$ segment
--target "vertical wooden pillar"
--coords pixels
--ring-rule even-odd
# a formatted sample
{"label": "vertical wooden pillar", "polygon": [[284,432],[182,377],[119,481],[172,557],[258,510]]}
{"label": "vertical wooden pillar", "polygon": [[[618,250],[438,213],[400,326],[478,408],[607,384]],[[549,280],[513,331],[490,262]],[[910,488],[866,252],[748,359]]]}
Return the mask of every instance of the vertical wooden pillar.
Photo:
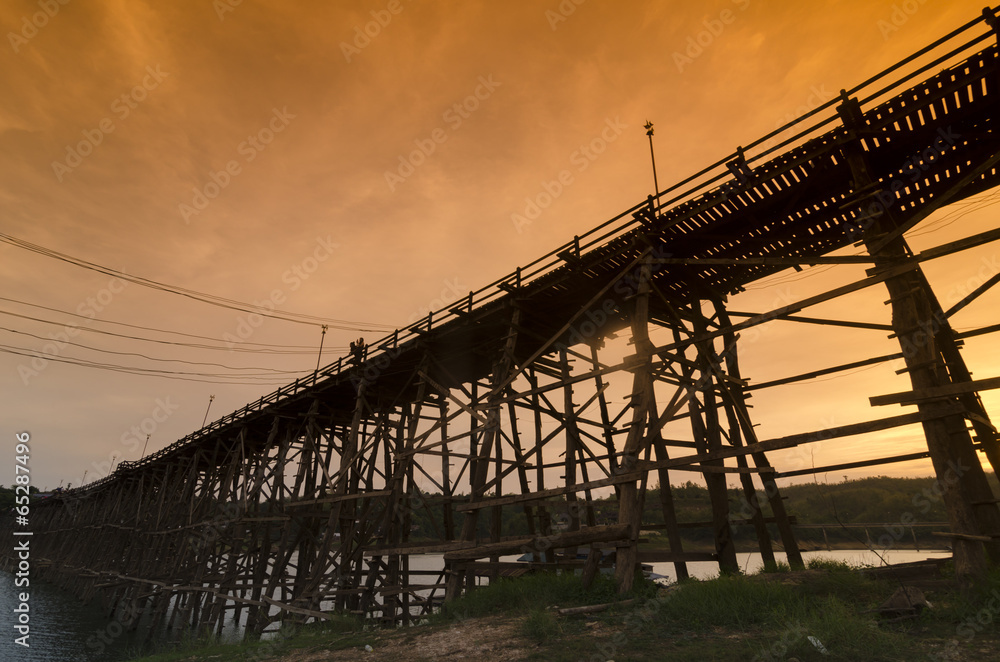
{"label": "vertical wooden pillar", "polygon": [[[986,548],[995,564],[1000,562],[1000,540],[984,544],[966,536],[1000,534],[1000,512],[994,500],[962,415],[941,415],[949,404],[941,400],[923,400],[917,404],[920,411],[934,417],[922,424],[953,534],[958,534],[953,543],[956,574],[960,575],[983,574],[987,567]],[[890,296],[893,329],[903,351],[907,371],[914,389],[931,389],[951,383],[933,329],[936,322],[928,284],[912,270],[884,281]],[[864,206],[861,202],[859,217],[862,227],[861,239],[875,263],[875,270],[891,268],[907,260],[909,255],[902,236],[895,230],[902,225],[896,219],[897,210],[886,204],[874,214],[860,213]],[[843,94],[843,104],[837,108],[852,139],[842,149],[852,172],[855,192],[871,195],[886,193],[871,172],[858,134],[866,125],[859,103]],[[887,196],[894,199],[895,194],[888,191]]]}
{"label": "vertical wooden pillar", "polygon": [[[560,349],[560,375],[563,382],[563,401],[565,444],[563,483],[568,487],[577,484],[577,461],[581,442],[576,420],[575,405],[573,401],[573,386],[569,381],[571,374],[571,369],[566,346]],[[567,531],[579,531],[581,527],[580,509],[578,495],[574,492],[568,492],[566,496],[569,521]],[[576,557],[577,547],[566,548],[566,555],[571,559]]]}
{"label": "vertical wooden pillar", "polygon": [[[683,554],[683,547],[670,484],[670,474],[668,469],[660,468],[658,472],[659,491],[660,505],[671,552],[675,554]],[[651,421],[652,425],[650,435],[657,462],[669,460],[668,448],[662,437],[661,428],[657,421]],[[688,579],[689,574],[686,562],[678,560],[674,562],[675,573],[678,581]],[[653,376],[650,374],[650,412],[654,414],[659,411],[656,402]]]}
{"label": "vertical wooden pillar", "polygon": [[[700,453],[717,451],[722,449],[722,436],[716,399],[716,357],[711,340],[696,342],[698,370],[700,374],[688,403],[691,422],[696,444]],[[724,460],[702,462],[708,469],[717,467],[720,471],[707,470],[704,475],[712,507],[712,517],[716,549],[719,559],[720,571],[724,573],[738,573],[740,569],[737,558],[729,520],[729,506],[726,476],[721,470],[725,465]],[[694,323],[694,333],[696,337],[706,335],[707,322],[702,311],[700,298],[695,294],[691,306]],[[696,394],[700,394],[701,402],[697,399]]]}
{"label": "vertical wooden pillar", "polygon": [[[726,410],[730,426],[730,441],[735,446],[742,445],[741,440],[744,436],[749,447],[759,442],[751,420],[742,383],[738,357],[738,338],[733,332],[724,333],[726,372],[734,381],[720,380],[721,391],[726,402]],[[761,470],[759,476],[774,517],[789,565],[794,570],[804,569],[805,565],[770,463],[763,452],[751,454],[756,467]],[[768,533],[761,510],[758,496],[749,475],[740,474],[745,496],[752,509],[752,518],[765,567],[769,564],[777,566]],[[721,300],[715,300],[714,304],[720,326],[731,327],[731,321],[725,306]],[[738,461],[741,468],[747,464],[745,456],[739,456]]]}
{"label": "vertical wooden pillar", "polygon": [[[633,367],[633,388],[631,396],[632,418],[619,467],[619,474],[629,474],[636,470],[639,456],[646,444],[646,427],[651,405],[650,380],[650,366],[652,351],[652,344],[649,339],[648,329],[651,268],[647,261],[641,265],[635,296],[632,298],[631,315],[632,341],[636,351]],[[619,592],[624,593],[631,590],[638,561],[637,545],[642,516],[637,481],[629,481],[621,484],[618,491],[619,505],[618,523],[629,526],[629,541],[619,546],[616,555],[616,566],[615,577]]]}
{"label": "vertical wooden pillar", "polygon": [[[520,310],[515,307],[512,312],[508,333],[504,339],[501,354],[494,363],[491,378],[491,388],[487,395],[486,420],[482,427],[482,442],[476,449],[474,446],[475,434],[471,435],[470,452],[474,459],[470,463],[471,501],[478,501],[483,497],[494,447],[501,443],[500,427],[502,416],[503,386],[507,381],[515,364],[515,351],[517,339],[517,327],[520,317]],[[478,510],[468,510],[465,515],[460,540],[467,541],[475,541],[478,525]],[[452,568],[447,581],[446,600],[452,600],[461,594],[461,575]],[[471,575],[465,578],[471,589]],[[474,400],[478,394],[473,391]],[[472,406],[476,407],[477,403],[473,401]]]}

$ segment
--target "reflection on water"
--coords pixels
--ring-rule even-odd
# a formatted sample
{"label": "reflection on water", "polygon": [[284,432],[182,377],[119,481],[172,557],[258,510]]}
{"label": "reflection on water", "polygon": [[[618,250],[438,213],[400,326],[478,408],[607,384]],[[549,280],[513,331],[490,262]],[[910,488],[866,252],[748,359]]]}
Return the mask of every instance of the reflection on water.
{"label": "reflection on water", "polygon": [[[17,593],[22,590],[15,587],[13,575],[0,572],[0,622],[4,631],[0,639],[0,659],[4,662],[118,662],[136,656],[141,648],[136,633],[124,632],[120,622],[110,617],[96,604],[84,605],[68,592],[34,581],[30,587],[30,649],[14,644],[13,611],[17,604]],[[804,560],[820,558],[844,561],[853,565],[881,565],[883,560],[869,550],[804,551]],[[930,558],[947,558],[951,553],[942,551],[891,550],[881,556],[889,563],[902,563]],[[414,570],[435,571],[444,569],[444,561],[442,555],[421,555],[410,557],[410,568]],[[690,575],[705,579],[718,575],[718,565],[710,562],[688,563]],[[762,566],[760,554],[738,553],[741,568],[750,573],[758,571]],[[654,571],[675,580],[673,563],[653,563]],[[227,639],[237,639],[241,634],[233,623],[229,622],[224,633]],[[421,578],[434,584],[438,579],[432,576]],[[784,554],[777,553],[777,561],[786,562]],[[170,635],[174,640],[184,635],[175,631]],[[517,559],[515,555],[503,558],[512,561]],[[159,642],[167,641],[166,636],[161,636]]]}
{"label": "reflection on water", "polygon": [[125,660],[135,648],[131,635],[124,633],[117,622],[103,614],[103,610],[93,605],[84,605],[70,593],[33,580],[28,588],[30,617],[29,649],[15,643],[12,615],[18,604],[17,595],[26,588],[15,587],[13,575],[0,571],[0,622],[4,631],[0,639],[0,661],[35,662],[97,662]]}
{"label": "reflection on water", "polygon": [[[72,593],[33,579],[28,589],[30,616],[29,649],[13,642],[17,634],[13,629],[13,610],[18,604],[18,594],[26,589],[15,586],[13,575],[0,571],[0,627],[3,631],[0,641],[0,662],[121,662],[187,638],[190,634],[177,630],[161,630],[153,637],[149,637],[142,618],[138,620],[140,627],[134,630],[127,627],[140,616],[123,613],[112,616],[103,609],[97,600],[85,605]],[[227,622],[222,634],[224,640],[236,640],[241,634],[235,624]]]}
{"label": "reflection on water", "polygon": [[[877,554],[869,550],[835,550],[831,551],[810,551],[801,553],[806,564],[812,559],[826,559],[845,562],[853,566],[879,566],[885,563],[897,564],[924,560],[930,558],[950,558],[952,552],[942,551],[891,550]],[[705,580],[719,575],[718,563],[713,562],[691,562],[687,564],[690,576]],[[763,568],[763,561],[759,553],[738,553],[737,558],[743,572],[751,574],[758,572]],[[671,582],[676,581],[673,563],[652,563],[654,572],[667,576]],[[786,554],[776,551],[775,556],[778,563],[787,563]]]}

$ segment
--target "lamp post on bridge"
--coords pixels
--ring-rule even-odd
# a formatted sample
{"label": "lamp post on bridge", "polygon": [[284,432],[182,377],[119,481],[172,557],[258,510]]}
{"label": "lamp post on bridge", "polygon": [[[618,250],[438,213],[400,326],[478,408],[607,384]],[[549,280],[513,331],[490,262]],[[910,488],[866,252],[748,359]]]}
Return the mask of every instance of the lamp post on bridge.
{"label": "lamp post on bridge", "polygon": [[646,124],[644,125],[649,141],[651,157],[654,182],[654,197],[657,203],[659,199],[659,191],[655,163],[655,157],[652,138],[654,134],[653,123],[647,120]]}
{"label": "lamp post on bridge", "polygon": [[212,402],[214,401],[214,395],[210,395],[208,406],[206,409],[206,412],[203,421],[202,427],[204,428]]}
{"label": "lamp post on bridge", "polygon": [[314,378],[313,382],[315,385],[318,375],[318,371],[320,367],[321,363],[321,359],[324,341],[328,326],[326,325],[322,325],[321,337],[321,341],[320,343],[316,369],[314,373]]}

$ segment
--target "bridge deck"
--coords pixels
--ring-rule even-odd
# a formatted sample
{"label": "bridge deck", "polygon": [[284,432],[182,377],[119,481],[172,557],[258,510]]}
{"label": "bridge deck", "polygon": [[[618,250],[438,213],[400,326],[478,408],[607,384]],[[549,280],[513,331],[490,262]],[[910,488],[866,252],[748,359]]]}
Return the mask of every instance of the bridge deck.
{"label": "bridge deck", "polygon": [[[466,300],[372,344],[366,360],[391,355],[394,370],[380,370],[379,380],[389,392],[398,392],[400,383],[392,383],[393,374],[409,375],[427,346],[437,350],[447,371],[436,376],[441,385],[452,386],[486,376],[507,327],[507,305],[513,297],[523,311],[522,325],[528,332],[518,338],[517,357],[528,358],[601,290],[607,287],[655,241],[655,256],[672,262],[657,265],[652,282],[671,302],[683,307],[695,292],[703,297],[733,295],[755,281],[795,265],[811,265],[831,252],[859,243],[866,216],[890,207],[904,213],[918,208],[924,218],[932,211],[994,187],[1000,180],[995,159],[1000,143],[995,127],[1000,106],[997,46],[992,45],[863,112],[862,142],[882,188],[893,192],[892,198],[854,189],[851,172],[840,151],[851,139],[845,126],[837,126],[761,164],[738,166],[738,153],[725,160],[748,174],[731,177],[732,169],[718,168],[700,173],[708,180],[655,205],[639,204],[615,218],[631,220],[589,241],[597,245],[582,250],[572,242],[533,263],[543,273],[529,281],[518,271],[479,292],[479,300]],[[354,389],[346,356],[323,369],[315,386],[306,377],[206,427],[146,460],[152,462],[197,440],[243,424],[269,404],[295,408],[315,395],[343,397],[345,417],[353,409]],[[599,335],[620,330],[628,324],[624,313],[613,313]],[[600,302],[623,311],[622,293],[611,289]],[[662,301],[652,301],[651,319],[670,319]],[[953,50],[959,51],[993,37],[986,33]],[[792,124],[786,132],[799,135],[816,132]],[[555,342],[570,344],[573,329],[565,331]],[[815,127],[834,122],[835,115]],[[829,110],[835,101],[816,110]]]}

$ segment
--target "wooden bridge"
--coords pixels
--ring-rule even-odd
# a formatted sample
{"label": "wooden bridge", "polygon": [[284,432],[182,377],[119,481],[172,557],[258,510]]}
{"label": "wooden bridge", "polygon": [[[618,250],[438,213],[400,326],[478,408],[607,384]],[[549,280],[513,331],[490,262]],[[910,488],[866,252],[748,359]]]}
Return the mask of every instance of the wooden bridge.
{"label": "wooden bridge", "polygon": [[[671,549],[657,559],[672,562],[681,578],[691,561],[712,560],[724,571],[738,571],[732,533],[735,526],[752,527],[765,562],[774,563],[776,545],[794,568],[803,562],[776,480],[788,476],[931,457],[943,489],[958,572],[976,573],[1000,561],[1000,512],[977,455],[1000,467],[997,435],[976,392],[1000,386],[1000,379],[973,380],[960,352],[963,338],[1000,331],[1000,324],[956,334],[948,318],[998,281],[996,275],[949,310],[943,309],[920,268],[923,263],[1000,239],[996,229],[915,254],[903,235],[936,210],[1000,184],[1000,68],[993,10],[832,101],[449,307],[356,351],[136,463],[123,462],[110,477],[32,505],[32,557],[37,574],[109,609],[140,610],[151,623],[217,629],[234,616],[256,635],[282,619],[314,620],[347,610],[390,624],[411,622],[485,577],[510,573],[504,555],[534,552],[534,566],[578,567],[586,583],[598,569],[601,547],[616,547],[616,579],[622,591],[631,587],[637,562],[651,558],[639,549],[646,488],[658,482],[662,525]],[[773,439],[758,439],[747,401],[756,390],[902,359],[913,390],[872,398],[872,404],[914,404],[916,412]],[[763,384],[751,384],[739,369],[740,333],[779,320],[878,329],[899,339],[901,351]],[[928,451],[787,473],[769,463],[767,452],[916,424],[922,425]],[[765,276],[793,267],[867,265],[864,279],[757,315],[730,312],[726,298]],[[685,551],[670,485],[677,474],[703,477],[712,499],[713,554]],[[892,316],[882,324],[799,315],[810,307],[869,287],[886,288]],[[613,493],[618,513],[598,517],[594,498]],[[502,513],[516,511],[522,536],[503,535]],[[745,498],[740,508],[730,506],[728,476],[737,477]],[[0,554],[11,554],[13,522],[0,523]],[[953,466],[970,467],[956,480],[947,479]],[[413,531],[417,513],[432,524]]]}

